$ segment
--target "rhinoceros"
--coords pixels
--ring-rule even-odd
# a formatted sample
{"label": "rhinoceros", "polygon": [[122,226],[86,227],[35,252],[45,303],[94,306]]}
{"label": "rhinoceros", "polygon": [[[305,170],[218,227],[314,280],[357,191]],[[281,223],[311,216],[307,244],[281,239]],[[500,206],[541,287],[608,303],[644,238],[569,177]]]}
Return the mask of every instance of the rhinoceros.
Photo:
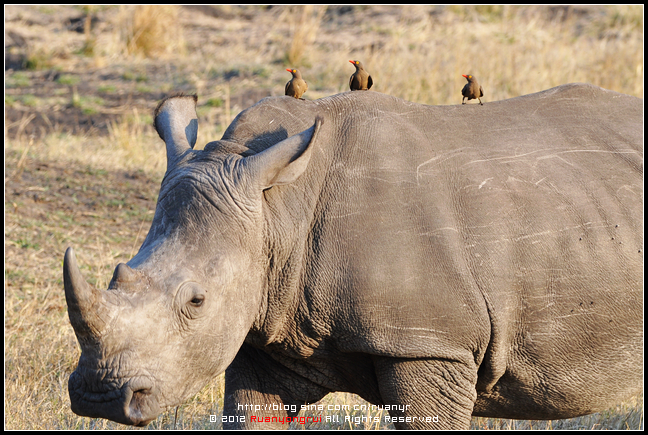
{"label": "rhinoceros", "polygon": [[70,321],[83,351],[69,382],[70,405],[76,414],[141,426],[194,395],[215,376],[225,371],[225,428],[279,428],[305,404],[315,403],[332,391],[352,392],[388,411],[397,428],[467,428],[472,415],[518,419],[559,419],[601,411],[641,391],[643,360],[643,130],[643,100],[586,84],[571,84],[482,106],[425,106],[376,92],[347,92],[314,101],[272,96],[241,112],[219,139],[197,151],[196,96],[177,96],[163,100],[155,112],[155,127],[166,145],[167,165],[150,231],[135,257],[117,266],[107,291],[94,288],[82,278],[72,247],[64,256],[64,283]]}

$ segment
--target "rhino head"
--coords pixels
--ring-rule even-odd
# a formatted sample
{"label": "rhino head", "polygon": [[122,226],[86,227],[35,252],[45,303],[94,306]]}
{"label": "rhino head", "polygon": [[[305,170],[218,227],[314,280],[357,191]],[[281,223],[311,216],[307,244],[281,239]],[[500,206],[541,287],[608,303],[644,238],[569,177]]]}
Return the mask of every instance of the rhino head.
{"label": "rhino head", "polygon": [[234,153],[193,150],[197,137],[196,96],[175,96],[162,101],[155,112],[155,128],[166,144],[167,166],[151,228],[138,253],[126,264],[118,264],[107,290],[99,290],[87,283],[81,274],[72,247],[67,249],[64,259],[64,284],[69,316],[82,351],[77,369],[70,375],[69,388],[72,409],[77,415],[106,418],[124,424],[144,426],[165,410],[178,405],[196,393],[212,378],[225,370],[234,358],[254,322],[262,318],[268,257],[264,253],[263,191],[275,185],[293,182],[306,169],[321,120],[300,134],[288,137],[263,151],[246,157]]}

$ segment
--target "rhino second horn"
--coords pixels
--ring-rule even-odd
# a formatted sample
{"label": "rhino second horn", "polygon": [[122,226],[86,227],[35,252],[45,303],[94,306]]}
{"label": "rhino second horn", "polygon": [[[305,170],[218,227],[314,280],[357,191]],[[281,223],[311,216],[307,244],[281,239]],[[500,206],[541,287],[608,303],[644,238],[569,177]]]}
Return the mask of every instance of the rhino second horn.
{"label": "rhino second horn", "polygon": [[197,139],[198,121],[196,112],[197,96],[193,95],[188,96],[183,95],[169,97],[163,100],[156,108],[154,114],[154,126],[159,135],[166,144],[167,156],[167,171],[172,168],[186,151],[194,147]]}
{"label": "rhino second horn", "polygon": [[137,284],[140,284],[140,279],[141,277],[139,273],[124,263],[119,263],[115,269],[112,279],[107,290],[117,290],[117,289],[128,292],[134,292],[137,288]]}
{"label": "rhino second horn", "polygon": [[70,322],[79,338],[91,336],[98,337],[104,328],[109,314],[101,291],[88,284],[80,273],[77,263],[73,248],[69,247],[65,253],[63,271],[65,294]]}

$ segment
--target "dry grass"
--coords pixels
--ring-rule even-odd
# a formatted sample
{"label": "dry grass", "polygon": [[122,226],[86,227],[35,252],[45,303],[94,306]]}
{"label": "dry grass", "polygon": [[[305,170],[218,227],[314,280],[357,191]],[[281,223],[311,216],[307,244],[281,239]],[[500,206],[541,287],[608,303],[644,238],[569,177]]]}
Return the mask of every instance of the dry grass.
{"label": "dry grass", "polygon": [[120,14],[118,20],[120,28],[120,35],[128,54],[141,54],[148,57],[161,56],[182,56],[184,52],[184,40],[181,26],[179,20],[179,6],[171,5],[137,5],[135,6],[120,6]]}
{"label": "dry grass", "polygon": [[[548,21],[538,18],[544,13],[538,8],[504,6],[501,13],[489,18],[475,13],[462,20],[455,14],[429,15],[424,6],[413,6],[420,11],[400,15],[395,23],[376,24],[362,23],[361,27],[376,34],[372,42],[346,52],[336,52],[329,56],[329,76],[348,77],[352,71],[344,62],[349,58],[361,59],[374,80],[374,90],[424,104],[458,104],[461,100],[460,91],[465,81],[461,74],[474,74],[485,89],[485,101],[493,101],[530,93],[571,82],[589,82],[605,88],[643,97],[643,47],[642,32],[636,33],[636,22],[629,18],[612,22],[602,31],[604,17],[583,24],[577,23],[578,17],[574,14]],[[637,8],[618,9],[617,14],[635,15]],[[339,78],[338,91],[347,90],[345,81]],[[357,40],[363,40],[364,36],[358,35]]]}
{"label": "dry grass", "polygon": [[294,67],[301,66],[303,58],[307,50],[311,49],[313,43],[317,34],[321,20],[326,10],[324,6],[303,5],[290,7],[287,11],[292,32],[292,37],[286,58],[286,63]]}
{"label": "dry grass", "polygon": [[[72,135],[59,129],[53,130],[38,140],[38,145],[34,148],[34,138],[24,135],[6,142],[5,150],[18,152],[23,158],[30,153],[38,159],[56,161],[62,160],[106,170],[122,169],[129,170],[140,170],[160,180],[166,169],[165,145],[152,127],[152,115],[133,108],[130,113],[122,114],[118,119],[108,122],[108,136]],[[210,122],[204,122],[201,126],[196,149],[200,149],[223,130],[223,126]],[[18,161],[16,169],[20,168],[22,162]]]}
{"label": "dry grass", "polygon": [[[210,15],[172,6],[104,7],[66,9],[102,18],[97,25],[78,34],[60,31],[59,24],[28,25],[61,10],[53,6],[30,7],[39,14],[35,20],[14,15],[6,23],[8,33],[17,32],[27,41],[5,51],[25,53],[27,65],[37,73],[48,69],[93,75],[107,71],[124,79],[119,90],[138,96],[161,89],[200,93],[198,148],[217,138],[240,108],[233,97],[248,89],[263,89],[280,96],[287,78],[282,63],[300,68],[310,86],[306,98],[319,98],[346,90],[353,69],[347,59],[360,59],[374,78],[374,90],[424,104],[459,104],[464,72],[476,75],[485,89],[485,103],[545,89],[564,83],[582,81],[643,98],[643,6],[544,7],[536,6],[411,6],[299,7],[220,6],[209,9]],[[72,133],[67,125],[46,121],[38,134],[24,133],[39,118],[49,119],[66,105],[80,105],[92,88],[61,86],[63,94],[30,95],[47,83],[37,74],[32,77],[22,72],[5,72],[6,88],[5,105],[22,113],[5,131],[5,429],[122,429],[117,423],[78,417],[70,411],[66,381],[78,362],[79,348],[67,317],[61,274],[63,249],[70,244],[79,248],[77,252],[84,276],[100,288],[106,288],[116,264],[129,259],[142,242],[152,219],[156,191],[166,165],[163,144],[151,126],[150,112],[155,101],[107,108],[99,114],[118,112],[103,134]],[[643,394],[608,411],[574,419],[544,422],[473,418],[473,429],[643,429]],[[210,424],[208,416],[222,414],[222,375],[182,406],[159,417],[149,428],[220,429],[220,422]],[[323,413],[340,417],[341,421],[311,427],[346,429],[387,427],[361,422],[366,413],[351,410]],[[353,394],[338,393],[323,399],[325,406],[365,404]],[[127,170],[136,180],[116,178],[116,172]],[[159,79],[147,76],[147,70],[163,69]],[[136,80],[126,76],[130,70],[137,71]]]}

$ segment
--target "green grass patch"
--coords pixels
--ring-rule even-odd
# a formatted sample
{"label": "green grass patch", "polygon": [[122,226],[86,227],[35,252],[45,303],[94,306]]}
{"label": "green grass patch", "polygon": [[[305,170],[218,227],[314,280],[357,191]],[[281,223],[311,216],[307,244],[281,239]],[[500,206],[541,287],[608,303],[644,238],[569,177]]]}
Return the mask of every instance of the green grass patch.
{"label": "green grass patch", "polygon": [[6,87],[16,87],[18,88],[31,86],[32,82],[28,75],[23,72],[19,71],[12,74],[7,78],[6,83]]}
{"label": "green grass patch", "polygon": [[67,74],[61,74],[56,80],[57,83],[63,85],[76,85],[80,82],[80,78],[78,76]]}

